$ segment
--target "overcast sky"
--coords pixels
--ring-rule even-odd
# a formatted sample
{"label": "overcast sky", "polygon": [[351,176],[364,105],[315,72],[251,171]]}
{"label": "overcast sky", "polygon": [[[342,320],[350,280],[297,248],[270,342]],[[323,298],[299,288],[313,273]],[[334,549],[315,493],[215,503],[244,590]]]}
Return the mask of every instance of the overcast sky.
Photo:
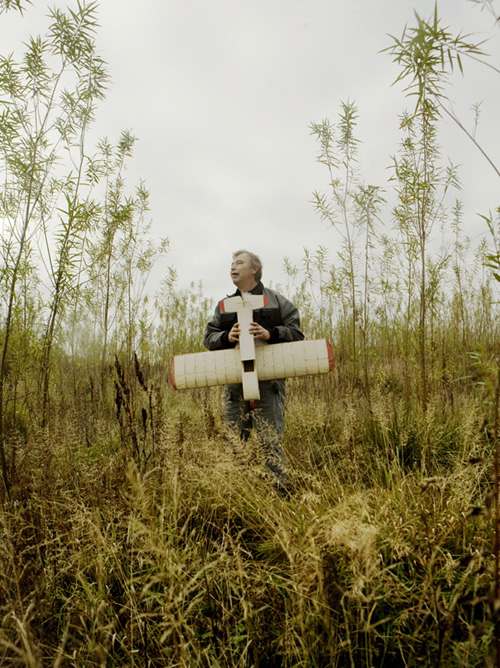
{"label": "overcast sky", "polygon": [[[143,178],[151,192],[151,214],[155,236],[169,236],[173,249],[154,273],[157,281],[168,264],[178,269],[180,288],[203,280],[205,294],[219,299],[232,289],[228,270],[232,251],[245,246],[261,255],[264,262],[264,281],[276,283],[283,279],[283,256],[299,263],[305,247],[328,246],[332,260],[339,237],[319,219],[310,202],[313,190],[326,190],[327,172],[315,160],[317,148],[308,126],[325,118],[336,119],[341,101],[355,101],[359,109],[360,177],[366,183],[390,189],[388,168],[399,143],[398,116],[410,105],[400,86],[390,86],[400,72],[387,53],[379,52],[391,44],[388,33],[400,37],[406,23],[414,25],[413,8],[425,19],[433,13],[434,0],[140,0],[100,0],[98,44],[113,79],[107,96],[98,113],[97,131],[115,142],[123,129],[129,129],[139,138],[126,177],[131,186]],[[461,165],[468,229],[473,236],[485,232],[477,213],[485,213],[500,204],[500,180],[456,128],[446,124],[441,133],[444,154]],[[466,63],[466,78],[456,77],[450,92],[472,128],[472,103],[483,100],[482,122],[479,135],[500,164],[500,147],[498,123],[500,76]],[[441,0],[437,5],[445,27],[497,38],[488,48],[498,56],[500,35],[491,17],[467,0]],[[72,4],[36,0],[23,19],[13,12],[0,16],[1,51],[21,53],[20,45],[27,35],[45,32],[47,6]],[[388,211],[383,215],[388,229],[393,225]]]}

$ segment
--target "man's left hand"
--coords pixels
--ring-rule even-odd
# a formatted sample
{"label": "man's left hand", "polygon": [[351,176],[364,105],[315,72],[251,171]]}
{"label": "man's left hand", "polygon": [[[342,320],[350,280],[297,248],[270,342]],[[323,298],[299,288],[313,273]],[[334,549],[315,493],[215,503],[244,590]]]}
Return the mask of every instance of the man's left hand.
{"label": "man's left hand", "polygon": [[256,339],[261,339],[265,341],[269,340],[271,335],[269,331],[257,323],[255,322],[250,323],[249,333]]}

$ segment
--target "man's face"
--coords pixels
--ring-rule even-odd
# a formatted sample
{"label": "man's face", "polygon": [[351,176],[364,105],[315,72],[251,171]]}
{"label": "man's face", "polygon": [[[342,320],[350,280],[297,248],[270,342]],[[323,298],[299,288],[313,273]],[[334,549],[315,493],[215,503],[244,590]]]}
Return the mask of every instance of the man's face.
{"label": "man's face", "polygon": [[257,283],[255,276],[258,270],[252,267],[250,257],[245,253],[243,253],[238,255],[234,256],[231,266],[231,270],[230,272],[232,281],[237,287],[246,286],[253,283]]}

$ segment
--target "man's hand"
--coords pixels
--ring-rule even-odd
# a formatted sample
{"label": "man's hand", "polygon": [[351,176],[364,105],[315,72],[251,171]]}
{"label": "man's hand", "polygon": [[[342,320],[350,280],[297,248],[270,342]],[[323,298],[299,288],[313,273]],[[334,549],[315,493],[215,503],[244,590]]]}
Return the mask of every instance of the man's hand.
{"label": "man's hand", "polygon": [[[253,322],[250,324],[249,333],[256,339],[261,339],[265,341],[269,340],[271,335],[269,331],[257,323]],[[228,338],[229,342],[234,343],[238,342],[241,334],[240,327],[239,323],[235,323],[228,334]]]}
{"label": "man's hand", "polygon": [[235,343],[239,341],[240,331],[240,327],[238,322],[236,322],[231,329],[228,335],[228,339],[230,343]]}
{"label": "man's hand", "polygon": [[257,323],[253,321],[250,325],[249,333],[256,339],[261,339],[265,341],[269,340],[271,335],[269,331]]}

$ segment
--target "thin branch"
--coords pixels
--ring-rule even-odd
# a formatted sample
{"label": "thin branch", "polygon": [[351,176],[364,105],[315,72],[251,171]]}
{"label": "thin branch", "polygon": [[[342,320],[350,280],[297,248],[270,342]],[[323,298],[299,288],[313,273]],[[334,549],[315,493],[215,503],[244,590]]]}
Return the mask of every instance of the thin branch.
{"label": "thin branch", "polygon": [[442,100],[436,99],[439,106],[460,128],[474,144],[485,158],[494,170],[500,178],[500,170],[495,164],[475,138],[466,128],[452,111],[449,110],[441,101]]}

